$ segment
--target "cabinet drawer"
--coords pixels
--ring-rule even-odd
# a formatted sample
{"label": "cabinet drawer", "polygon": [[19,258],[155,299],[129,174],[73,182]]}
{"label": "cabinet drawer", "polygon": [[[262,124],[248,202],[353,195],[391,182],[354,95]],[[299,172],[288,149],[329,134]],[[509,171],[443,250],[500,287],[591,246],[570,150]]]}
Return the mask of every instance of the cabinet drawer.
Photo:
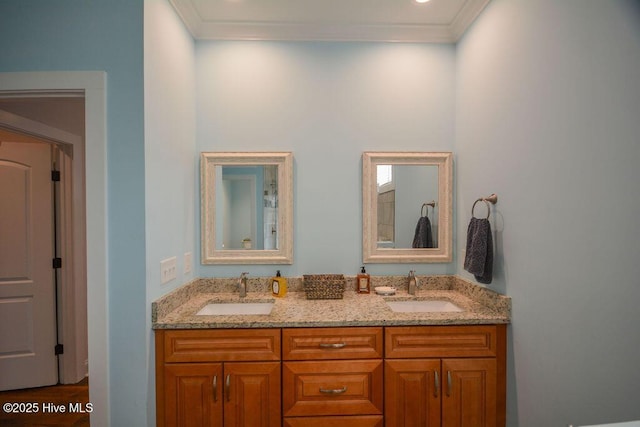
{"label": "cabinet drawer", "polygon": [[284,427],[383,427],[383,416],[379,415],[373,415],[371,416],[341,416],[290,418],[284,418]]}
{"label": "cabinet drawer", "polygon": [[409,358],[432,357],[438,358],[447,357],[495,357],[497,353],[497,346],[498,332],[496,325],[482,325],[478,326],[429,326],[407,327],[385,327],[385,358]]}
{"label": "cabinet drawer", "polygon": [[283,362],[283,404],[285,416],[358,415],[381,415],[383,406],[383,369],[381,360],[351,360],[347,361],[313,362]]}
{"label": "cabinet drawer", "polygon": [[161,331],[164,335],[164,363],[187,362],[232,361],[259,361],[280,360],[281,342],[279,329],[249,329],[227,330],[206,330],[169,330]]}
{"label": "cabinet drawer", "polygon": [[340,359],[359,359],[382,358],[383,346],[383,337],[382,328],[374,327],[361,328],[357,327],[350,328],[301,328],[283,330],[283,360],[317,360]]}

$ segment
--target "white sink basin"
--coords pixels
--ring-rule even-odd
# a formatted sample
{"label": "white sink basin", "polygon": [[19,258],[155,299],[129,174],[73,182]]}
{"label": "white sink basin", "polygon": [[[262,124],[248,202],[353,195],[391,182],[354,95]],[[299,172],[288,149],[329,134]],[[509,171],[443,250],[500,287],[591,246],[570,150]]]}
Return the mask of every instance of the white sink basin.
{"label": "white sink basin", "polygon": [[395,312],[460,312],[465,310],[450,302],[445,300],[414,300],[410,301],[386,301],[387,305]]}
{"label": "white sink basin", "polygon": [[274,304],[273,302],[238,303],[229,303],[222,302],[218,303],[212,303],[205,306],[195,314],[198,315],[266,315],[270,314]]}

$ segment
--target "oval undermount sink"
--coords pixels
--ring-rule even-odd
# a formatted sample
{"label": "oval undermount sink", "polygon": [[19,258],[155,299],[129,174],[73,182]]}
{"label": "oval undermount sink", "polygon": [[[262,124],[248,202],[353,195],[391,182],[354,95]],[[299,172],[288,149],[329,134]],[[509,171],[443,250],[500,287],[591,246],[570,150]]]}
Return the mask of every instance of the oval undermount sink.
{"label": "oval undermount sink", "polygon": [[454,304],[449,301],[443,300],[413,300],[411,301],[386,301],[387,305],[395,312],[408,312],[412,313],[427,312],[460,312],[464,311],[463,309]]}
{"label": "oval undermount sink", "polygon": [[274,304],[273,302],[234,303],[219,302],[221,303],[210,303],[197,312],[196,315],[266,315],[270,314]]}

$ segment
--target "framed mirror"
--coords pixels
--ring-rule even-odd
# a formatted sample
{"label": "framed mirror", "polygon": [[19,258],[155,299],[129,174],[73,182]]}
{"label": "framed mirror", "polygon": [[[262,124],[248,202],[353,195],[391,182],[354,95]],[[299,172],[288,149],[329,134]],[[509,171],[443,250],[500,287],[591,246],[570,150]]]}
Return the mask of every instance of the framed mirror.
{"label": "framed mirror", "polygon": [[201,156],[201,264],[293,264],[293,157],[291,152],[256,152],[250,153],[228,152],[203,152]]}
{"label": "framed mirror", "polygon": [[364,152],[363,157],[363,190],[363,263],[444,263],[452,261],[452,152]]}

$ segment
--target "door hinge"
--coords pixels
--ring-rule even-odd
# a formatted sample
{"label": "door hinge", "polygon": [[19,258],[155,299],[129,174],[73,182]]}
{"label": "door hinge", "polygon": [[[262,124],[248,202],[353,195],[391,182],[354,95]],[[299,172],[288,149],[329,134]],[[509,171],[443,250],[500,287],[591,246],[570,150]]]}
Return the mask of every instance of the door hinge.
{"label": "door hinge", "polygon": [[61,180],[61,176],[60,171],[54,170],[52,170],[51,173],[51,180],[55,182],[59,182]]}
{"label": "door hinge", "polygon": [[61,268],[62,266],[62,259],[60,258],[54,258],[52,261],[53,268],[56,269]]}
{"label": "door hinge", "polygon": [[63,344],[56,344],[55,349],[55,355],[59,355],[64,354],[64,349]]}

